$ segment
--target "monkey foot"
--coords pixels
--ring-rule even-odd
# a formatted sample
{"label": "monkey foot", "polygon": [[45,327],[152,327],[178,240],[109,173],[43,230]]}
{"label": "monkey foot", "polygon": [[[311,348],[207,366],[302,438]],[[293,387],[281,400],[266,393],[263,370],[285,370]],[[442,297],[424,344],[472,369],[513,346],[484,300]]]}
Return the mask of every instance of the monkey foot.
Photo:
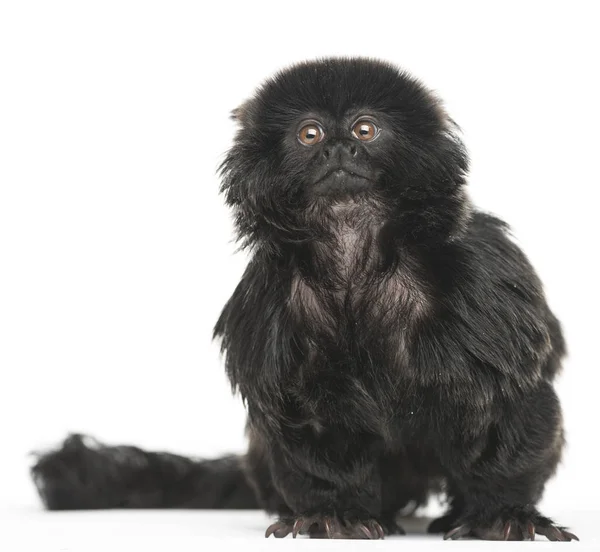
{"label": "monkey foot", "polygon": [[404,529],[396,520],[395,511],[394,514],[383,514],[381,519],[380,524],[384,531],[384,535],[404,535],[407,533]]}
{"label": "monkey foot", "polygon": [[[465,519],[444,535],[444,540],[456,540],[467,537],[474,537],[486,540],[512,540],[516,541],[529,540],[534,541],[536,533],[545,537],[551,541],[564,541],[579,540],[577,536],[563,528],[555,525],[551,520],[536,513],[513,511],[511,515],[500,515],[491,524],[483,521],[471,522]],[[432,522],[432,525],[443,519]]]}
{"label": "monkey foot", "polygon": [[433,520],[427,528],[427,532],[435,534],[438,533],[445,533],[456,527],[459,516],[458,514],[451,511],[451,512]]}
{"label": "monkey foot", "polygon": [[299,516],[295,518],[282,518],[268,527],[265,534],[265,538],[273,535],[277,538],[283,538],[291,533],[294,539],[298,534],[303,535],[307,534],[312,538],[349,539],[384,539],[384,531],[379,522],[371,518],[365,519],[341,519],[334,515],[315,514]]}

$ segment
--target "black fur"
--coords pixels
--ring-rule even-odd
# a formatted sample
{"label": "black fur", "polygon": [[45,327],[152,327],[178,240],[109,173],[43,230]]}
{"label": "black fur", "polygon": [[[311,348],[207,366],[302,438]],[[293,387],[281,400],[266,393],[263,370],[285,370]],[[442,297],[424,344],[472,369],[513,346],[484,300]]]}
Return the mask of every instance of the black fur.
{"label": "black fur", "polygon": [[32,475],[44,505],[51,510],[130,508],[251,509],[258,508],[258,501],[242,470],[243,459],[233,456],[208,461],[194,460],[165,452],[147,452],[132,446],[107,446],[87,436],[74,434],[67,437],[58,450],[41,454],[32,469]]}
{"label": "black fur", "polygon": [[[266,531],[279,537],[298,532],[335,537],[378,537],[403,530],[394,522],[398,510],[426,503],[427,496],[444,484],[451,502],[450,512],[430,527],[452,539],[470,535],[491,539],[527,539],[537,532],[555,541],[575,538],[534,509],[560,458],[564,442],[560,406],[552,384],[566,350],[559,323],[548,308],[540,282],[525,256],[509,237],[504,222],[474,210],[464,191],[468,159],[455,126],[432,93],[411,77],[391,65],[367,59],[328,59],[293,66],[266,82],[257,94],[233,113],[241,127],[222,167],[222,192],[232,208],[241,245],[251,250],[251,262],[215,326],[215,336],[221,338],[227,373],[247,405],[250,446],[243,467],[261,505],[281,518]],[[315,121],[324,132],[324,140],[308,147],[297,139],[304,120]],[[381,131],[373,141],[363,142],[351,133],[354,122],[367,116]]]}

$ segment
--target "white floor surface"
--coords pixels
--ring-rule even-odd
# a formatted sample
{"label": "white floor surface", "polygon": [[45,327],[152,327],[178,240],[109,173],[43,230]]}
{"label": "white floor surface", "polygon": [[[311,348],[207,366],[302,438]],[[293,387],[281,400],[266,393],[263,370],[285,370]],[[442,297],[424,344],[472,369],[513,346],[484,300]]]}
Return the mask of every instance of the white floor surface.
{"label": "white floor surface", "polygon": [[283,551],[293,549],[338,551],[357,550],[401,550],[405,551],[444,550],[452,552],[480,550],[503,551],[533,547],[538,551],[552,547],[573,547],[578,550],[600,551],[600,511],[575,511],[553,512],[555,518],[572,529],[580,538],[581,542],[563,543],[549,543],[540,537],[534,542],[485,542],[473,540],[451,542],[443,540],[441,536],[425,535],[424,529],[429,520],[425,518],[406,519],[403,524],[408,534],[404,536],[390,537],[382,541],[334,541],[300,538],[293,540],[290,535],[284,539],[264,538],[264,532],[270,519],[260,511],[203,511],[181,510],[66,512],[46,512],[33,506],[15,508],[3,507],[0,511],[0,551],[71,552],[119,552],[123,551],[164,552],[195,552],[237,550],[241,552],[262,551]]}

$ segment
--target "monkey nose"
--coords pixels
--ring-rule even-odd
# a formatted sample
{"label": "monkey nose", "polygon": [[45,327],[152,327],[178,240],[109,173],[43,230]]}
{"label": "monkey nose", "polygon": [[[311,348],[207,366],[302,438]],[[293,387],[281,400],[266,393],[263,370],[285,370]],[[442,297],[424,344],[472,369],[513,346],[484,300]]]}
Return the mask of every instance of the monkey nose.
{"label": "monkey nose", "polygon": [[339,141],[324,145],[322,152],[324,159],[328,161],[336,161],[343,163],[350,160],[356,156],[358,152],[356,146],[353,142],[343,141]]}

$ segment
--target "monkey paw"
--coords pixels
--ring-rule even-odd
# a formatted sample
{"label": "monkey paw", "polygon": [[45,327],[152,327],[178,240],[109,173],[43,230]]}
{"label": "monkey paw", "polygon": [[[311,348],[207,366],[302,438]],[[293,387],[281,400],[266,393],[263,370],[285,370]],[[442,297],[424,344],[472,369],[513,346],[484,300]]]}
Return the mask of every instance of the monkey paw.
{"label": "monkey paw", "polygon": [[383,514],[381,519],[380,524],[383,529],[385,535],[404,535],[407,533],[404,529],[396,520],[396,512],[389,514]]}
{"label": "monkey paw", "polygon": [[[466,537],[474,537],[486,540],[512,540],[516,541],[529,540],[534,541],[536,533],[545,537],[551,541],[564,541],[579,540],[577,536],[563,528],[556,525],[548,518],[542,516],[534,509],[511,508],[492,519],[483,519],[479,516],[464,516],[457,522],[453,528],[444,535],[444,540],[456,540]],[[445,518],[441,518],[431,524],[435,523]]]}
{"label": "monkey paw", "polygon": [[438,533],[445,533],[449,531],[455,527],[459,518],[459,513],[451,511],[450,512],[440,517],[433,520],[429,525],[426,532],[435,534]]}
{"label": "monkey paw", "polygon": [[349,539],[384,539],[384,531],[379,522],[371,518],[361,519],[345,517],[341,519],[335,515],[315,514],[313,515],[303,515],[292,518],[281,518],[266,529],[265,537],[273,535],[277,538],[282,538],[291,533],[294,539],[298,534],[302,535],[307,534],[312,538]]}

